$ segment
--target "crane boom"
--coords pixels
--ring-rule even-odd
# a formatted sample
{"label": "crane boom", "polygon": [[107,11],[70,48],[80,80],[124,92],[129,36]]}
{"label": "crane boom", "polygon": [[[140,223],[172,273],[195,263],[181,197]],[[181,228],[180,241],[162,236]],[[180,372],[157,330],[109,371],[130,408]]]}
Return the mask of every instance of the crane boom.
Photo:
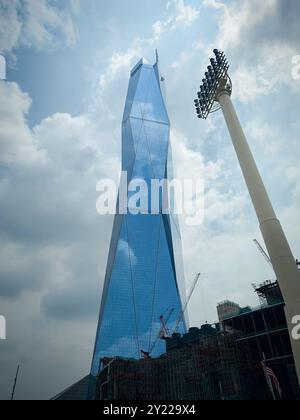
{"label": "crane boom", "polygon": [[159,339],[161,339],[163,336],[166,337],[170,335],[169,328],[168,330],[167,324],[171,316],[175,309],[174,308],[170,308],[166,316],[164,317],[163,313],[160,317],[160,321],[161,327],[158,333],[156,338],[150,347],[148,354],[151,355]]}
{"label": "crane boom", "polygon": [[[168,337],[170,337],[170,332],[168,326],[167,328],[167,324],[173,313],[175,309],[174,308],[170,308],[165,317],[163,314],[160,317],[160,321],[161,327],[156,339],[155,340],[152,344],[149,349],[149,352],[142,352],[144,356],[144,357],[148,358],[151,354],[155,347],[158,340],[160,339],[164,339]],[[176,323],[174,331],[176,333],[178,330],[190,300],[196,287],[198,282],[201,275],[201,273],[198,273],[195,278],[187,297],[185,304],[182,309],[180,313],[179,317]]]}
{"label": "crane boom", "polygon": [[174,331],[175,333],[178,332],[179,327],[184,315],[190,300],[196,287],[198,282],[201,275],[201,273],[198,273],[195,278],[189,293],[184,306],[183,307],[179,317],[176,324]]}
{"label": "crane boom", "polygon": [[273,266],[271,260],[269,256],[265,251],[258,241],[255,238],[253,241],[264,258],[271,267],[273,271]]}
{"label": "crane boom", "polygon": [[161,315],[160,317],[161,329],[159,335],[164,332],[167,337],[170,334],[168,329],[167,324],[171,316],[174,311],[174,308],[171,308],[168,312],[165,318],[164,315]]}

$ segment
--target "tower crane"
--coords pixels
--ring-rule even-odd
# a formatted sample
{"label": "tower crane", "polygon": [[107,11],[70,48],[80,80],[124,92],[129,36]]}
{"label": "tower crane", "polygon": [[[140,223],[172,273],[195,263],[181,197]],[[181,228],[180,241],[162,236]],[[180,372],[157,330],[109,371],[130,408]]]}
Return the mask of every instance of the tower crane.
{"label": "tower crane", "polygon": [[168,322],[175,309],[174,308],[170,308],[165,316],[162,314],[159,319],[160,319],[160,326],[161,326],[156,338],[152,344],[149,349],[149,352],[145,352],[143,351],[141,352],[144,358],[149,358],[154,349],[156,345],[158,340],[170,335],[170,331],[167,325]]}
{"label": "tower crane", "polygon": [[273,271],[273,266],[271,260],[269,256],[265,251],[258,241],[255,238],[253,241],[264,258],[271,267]]}
{"label": "tower crane", "polygon": [[[165,317],[163,314],[160,317],[160,323],[161,327],[157,336],[155,340],[150,347],[148,352],[141,350],[142,356],[147,359],[150,358],[158,340],[160,339],[164,340],[172,335],[167,325],[168,322],[175,309],[170,308],[167,313]],[[172,333],[178,332],[180,325],[185,313],[190,300],[196,287],[200,277],[202,273],[198,273],[195,278],[192,285],[187,297],[185,304],[182,309],[176,322],[174,331]]]}
{"label": "tower crane", "polygon": [[192,285],[187,298],[186,301],[185,305],[183,307],[175,326],[174,332],[172,333],[177,333],[179,329],[180,323],[181,322],[183,318],[190,300],[193,294],[201,275],[201,273],[197,273],[197,274]]}
{"label": "tower crane", "polygon": [[163,314],[162,316],[161,314],[160,319],[161,328],[159,334],[159,338],[161,338],[164,336],[168,336],[170,335],[170,331],[167,325],[168,322],[171,316],[174,311],[174,308],[171,308],[168,312],[165,318]]}

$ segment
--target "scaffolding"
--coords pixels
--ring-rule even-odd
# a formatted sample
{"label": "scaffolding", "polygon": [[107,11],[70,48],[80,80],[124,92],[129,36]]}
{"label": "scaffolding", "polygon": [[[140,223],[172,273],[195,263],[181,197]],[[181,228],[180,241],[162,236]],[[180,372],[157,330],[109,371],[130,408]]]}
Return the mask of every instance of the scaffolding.
{"label": "scaffolding", "polygon": [[253,285],[255,292],[257,293],[260,300],[262,306],[271,305],[272,305],[283,302],[283,297],[277,281],[273,281],[269,280],[265,282],[259,285],[260,286]]}

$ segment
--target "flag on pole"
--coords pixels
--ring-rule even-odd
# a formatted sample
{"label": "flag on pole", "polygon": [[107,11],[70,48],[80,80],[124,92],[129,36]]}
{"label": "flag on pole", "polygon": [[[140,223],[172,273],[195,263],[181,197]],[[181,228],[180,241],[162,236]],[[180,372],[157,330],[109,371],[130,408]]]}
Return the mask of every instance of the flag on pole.
{"label": "flag on pole", "polygon": [[270,367],[266,366],[265,369],[267,374],[271,380],[272,384],[274,387],[279,397],[282,399],[282,390],[278,379],[274,372]]}

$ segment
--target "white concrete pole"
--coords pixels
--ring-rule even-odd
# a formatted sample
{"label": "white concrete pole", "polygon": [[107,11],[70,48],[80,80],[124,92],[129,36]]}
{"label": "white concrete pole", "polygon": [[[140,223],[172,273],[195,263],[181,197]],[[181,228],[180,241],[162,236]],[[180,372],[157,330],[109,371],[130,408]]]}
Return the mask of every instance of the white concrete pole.
{"label": "white concrete pole", "polygon": [[300,339],[295,339],[292,333],[295,323],[296,317],[300,315],[300,274],[286,237],[279,221],[276,216],[256,164],[232,103],[229,90],[225,88],[218,91],[217,99],[222,109],[232,140],[251,198],[260,224],[260,228],[285,302],[285,313],[291,340],[292,348],[295,361],[299,384],[300,384]]}

